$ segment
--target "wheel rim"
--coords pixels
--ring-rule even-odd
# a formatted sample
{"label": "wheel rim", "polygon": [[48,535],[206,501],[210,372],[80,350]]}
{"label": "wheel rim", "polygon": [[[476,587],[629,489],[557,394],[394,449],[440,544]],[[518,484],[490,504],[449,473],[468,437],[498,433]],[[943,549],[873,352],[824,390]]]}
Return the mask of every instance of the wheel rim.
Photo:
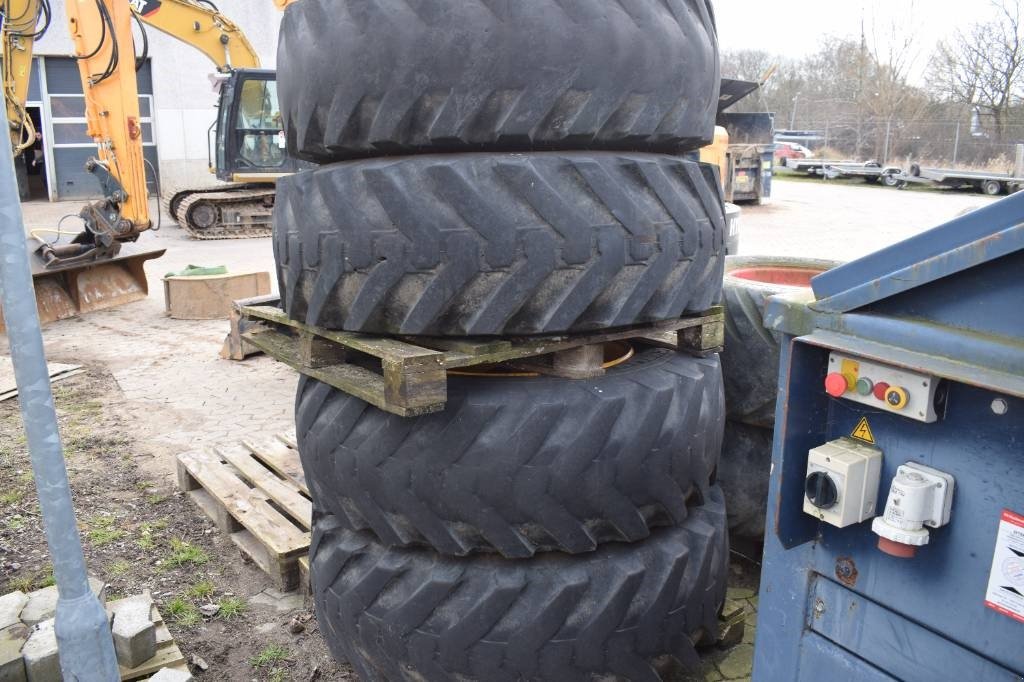
{"label": "wheel rim", "polygon": [[[473,370],[463,370],[455,369],[447,371],[449,375],[454,375],[472,377],[513,378],[530,378],[544,376],[537,372],[531,372],[519,371],[509,367],[503,363],[492,365],[482,365]],[[636,354],[633,346],[627,341],[613,341],[604,344],[604,361],[601,365],[603,369],[609,369],[629,361]]]}
{"label": "wheel rim", "polygon": [[804,288],[810,288],[812,278],[826,271],[822,269],[802,267],[790,267],[765,265],[738,269],[728,273],[729,276],[756,282]]}

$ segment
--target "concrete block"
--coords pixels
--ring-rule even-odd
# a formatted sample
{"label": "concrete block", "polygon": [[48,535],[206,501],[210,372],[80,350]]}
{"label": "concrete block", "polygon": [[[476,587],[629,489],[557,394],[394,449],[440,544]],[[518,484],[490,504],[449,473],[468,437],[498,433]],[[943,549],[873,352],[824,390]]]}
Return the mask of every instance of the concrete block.
{"label": "concrete block", "polygon": [[193,682],[194,678],[189,672],[170,668],[163,668],[150,678],[150,682]]}
{"label": "concrete block", "polygon": [[27,595],[20,591],[16,591],[7,594],[0,597],[0,630],[19,623],[21,612],[28,601]]}
{"label": "concrete block", "polygon": [[[21,612],[21,619],[24,624],[31,627],[43,621],[54,617],[58,598],[57,588],[55,585],[27,594],[28,600]],[[97,578],[90,576],[89,582],[93,592],[100,599],[101,603],[105,602],[106,584]]]}
{"label": "concrete block", "polygon": [[31,682],[56,682],[62,679],[59,659],[57,642],[53,620],[49,619],[39,623],[34,627],[22,649],[22,653],[26,674],[26,681]]}
{"label": "concrete block", "polygon": [[120,665],[129,668],[136,668],[156,655],[156,628],[151,619],[151,600],[147,597],[139,597],[120,601],[114,609],[112,630],[115,652]]}
{"label": "concrete block", "polygon": [[25,666],[21,651],[24,644],[28,637],[28,628],[19,623],[0,629],[0,682],[26,682]]}

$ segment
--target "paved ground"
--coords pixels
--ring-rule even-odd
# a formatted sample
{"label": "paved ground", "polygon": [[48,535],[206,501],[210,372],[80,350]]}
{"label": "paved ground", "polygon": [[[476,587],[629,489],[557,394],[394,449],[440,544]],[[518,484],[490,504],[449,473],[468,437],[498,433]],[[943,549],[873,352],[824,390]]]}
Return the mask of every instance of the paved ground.
{"label": "paved ground", "polygon": [[[139,246],[168,249],[166,255],[145,265],[151,294],[147,300],[46,326],[44,337],[50,360],[103,365],[110,370],[121,389],[129,411],[134,414],[139,435],[150,444],[149,452],[138,453],[151,473],[173,476],[175,454],[192,448],[231,441],[249,434],[273,434],[291,427],[296,374],[267,357],[254,357],[241,364],[217,357],[228,326],[225,321],[176,321],[164,315],[162,274],[191,264],[226,265],[230,271],[273,270],[273,258],[269,239],[198,241],[188,239],[179,228],[168,227],[143,236]],[[52,227],[61,216],[78,211],[78,203],[33,202],[24,205],[26,228]],[[69,219],[63,226],[68,230],[75,222]]]}
{"label": "paved ground", "polygon": [[[44,335],[51,360],[106,366],[116,381],[146,450],[135,455],[151,474],[173,477],[175,454],[189,449],[237,439],[245,435],[277,433],[291,426],[295,376],[292,371],[262,356],[240,363],[219,359],[218,352],[227,329],[226,322],[194,322],[170,320],[163,313],[161,274],[190,264],[227,266],[232,270],[273,270],[269,239],[193,242],[172,226],[158,232],[145,235],[140,245],[168,248],[167,256],[146,266],[151,290],[149,300],[48,326]],[[897,191],[885,188],[833,182],[782,180],[775,183],[775,196],[770,204],[743,208],[740,254],[772,254],[849,260],[898,241],[947,220],[968,209],[984,205],[992,199],[972,194]],[[708,658],[707,680],[742,679],[749,675],[756,601],[748,574],[733,580],[736,599],[748,599],[750,629],[743,645]],[[28,228],[52,227],[62,215],[78,212],[79,204],[30,203],[23,207]],[[0,352],[7,350],[3,339]]]}

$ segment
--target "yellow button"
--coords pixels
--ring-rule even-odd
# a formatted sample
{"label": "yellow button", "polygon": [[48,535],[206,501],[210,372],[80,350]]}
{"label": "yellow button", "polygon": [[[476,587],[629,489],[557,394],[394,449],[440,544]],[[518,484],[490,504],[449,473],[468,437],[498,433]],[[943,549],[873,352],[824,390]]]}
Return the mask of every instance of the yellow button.
{"label": "yellow button", "polygon": [[901,387],[890,387],[885,394],[885,400],[889,407],[896,410],[901,410],[907,405],[909,398],[906,390]]}

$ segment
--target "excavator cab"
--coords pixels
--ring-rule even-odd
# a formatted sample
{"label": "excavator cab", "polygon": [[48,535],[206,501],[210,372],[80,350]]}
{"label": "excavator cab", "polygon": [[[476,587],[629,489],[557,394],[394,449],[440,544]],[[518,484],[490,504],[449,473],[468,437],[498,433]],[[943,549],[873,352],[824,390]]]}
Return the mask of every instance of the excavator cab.
{"label": "excavator cab", "polygon": [[293,173],[309,165],[288,157],[277,94],[276,71],[260,69],[239,69],[226,74],[221,85],[216,137],[214,167],[218,179],[230,182],[253,183],[268,182],[284,175]]}
{"label": "excavator cab", "polygon": [[210,188],[194,188],[179,190],[168,197],[167,210],[180,226],[196,239],[215,239],[269,236],[275,195],[274,183],[277,179],[313,165],[288,157],[277,94],[276,72],[252,67],[220,70],[214,77],[219,87],[219,112],[215,124],[216,130],[209,161],[211,170],[219,180],[231,183]]}

